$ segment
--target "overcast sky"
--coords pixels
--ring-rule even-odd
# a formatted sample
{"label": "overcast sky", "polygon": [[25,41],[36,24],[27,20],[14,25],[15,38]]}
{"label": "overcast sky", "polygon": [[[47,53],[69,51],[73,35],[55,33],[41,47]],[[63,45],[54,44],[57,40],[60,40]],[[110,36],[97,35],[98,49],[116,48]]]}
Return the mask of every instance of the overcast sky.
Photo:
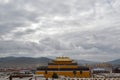
{"label": "overcast sky", "polygon": [[108,61],[120,58],[120,0],[0,0],[0,57],[15,56],[19,57],[23,56],[30,57],[47,57],[64,56],[68,56],[75,59],[79,59],[99,61]]}

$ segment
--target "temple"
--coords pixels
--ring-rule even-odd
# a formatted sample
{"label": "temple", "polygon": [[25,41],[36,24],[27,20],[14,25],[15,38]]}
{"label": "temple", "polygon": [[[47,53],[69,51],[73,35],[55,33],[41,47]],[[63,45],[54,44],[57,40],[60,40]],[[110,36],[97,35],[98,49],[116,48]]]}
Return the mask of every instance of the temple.
{"label": "temple", "polygon": [[55,73],[59,76],[72,77],[78,77],[78,78],[82,77],[86,77],[86,78],[90,77],[90,72],[88,67],[82,66],[78,66],[77,62],[73,60],[68,57],[55,57],[57,58],[53,60],[48,63],[48,66],[44,67],[39,67],[36,72],[36,74],[41,74],[45,76],[43,77],[50,78],[52,77],[53,73]]}

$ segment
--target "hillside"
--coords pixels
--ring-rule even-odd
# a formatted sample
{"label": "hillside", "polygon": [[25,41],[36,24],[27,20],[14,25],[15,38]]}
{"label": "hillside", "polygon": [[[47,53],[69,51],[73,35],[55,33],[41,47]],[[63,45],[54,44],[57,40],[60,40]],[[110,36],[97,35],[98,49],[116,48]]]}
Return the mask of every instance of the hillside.
{"label": "hillside", "polygon": [[36,58],[26,57],[7,57],[3,58],[0,58],[0,66],[1,68],[6,67],[23,67],[21,68],[28,67],[34,67],[47,65],[48,61],[52,59],[50,59],[45,57]]}
{"label": "hillside", "polygon": [[93,64],[97,63],[97,62],[84,60],[76,60],[79,65],[84,64]]}
{"label": "hillside", "polygon": [[120,64],[120,59],[115,59],[117,60],[110,61],[107,63],[116,64]]}
{"label": "hillside", "polygon": [[[17,68],[15,67],[20,68],[29,68],[33,67],[31,68],[35,67],[33,68],[40,66],[46,66],[51,59],[52,61],[52,59],[45,57],[36,58],[26,57],[6,57],[4,58],[0,58],[0,68],[4,68],[2,67],[6,68],[10,67],[9,68],[13,67],[11,68]],[[95,64],[100,62],[86,61],[88,60],[76,60],[74,61],[78,61],[77,62],[79,65],[84,64]],[[115,60],[107,62],[105,63],[116,64],[120,64],[120,59],[116,59],[118,60]]]}

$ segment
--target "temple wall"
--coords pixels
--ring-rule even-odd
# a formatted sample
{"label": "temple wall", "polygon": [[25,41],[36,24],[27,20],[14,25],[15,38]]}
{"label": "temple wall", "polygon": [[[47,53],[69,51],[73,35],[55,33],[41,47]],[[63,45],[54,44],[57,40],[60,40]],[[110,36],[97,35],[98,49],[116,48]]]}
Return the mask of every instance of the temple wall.
{"label": "temple wall", "polygon": [[71,64],[73,62],[71,61],[54,61],[54,64]]}
{"label": "temple wall", "polygon": [[45,74],[45,71],[37,71],[36,74],[39,75],[37,74],[42,74],[47,78],[51,78],[54,72],[58,74],[60,76],[70,77],[71,78],[76,77],[80,78],[84,77],[89,78],[90,76],[90,72],[88,71],[83,71],[81,75],[80,72],[81,71],[76,71],[76,75],[72,72],[74,71],[47,71],[47,74]]}

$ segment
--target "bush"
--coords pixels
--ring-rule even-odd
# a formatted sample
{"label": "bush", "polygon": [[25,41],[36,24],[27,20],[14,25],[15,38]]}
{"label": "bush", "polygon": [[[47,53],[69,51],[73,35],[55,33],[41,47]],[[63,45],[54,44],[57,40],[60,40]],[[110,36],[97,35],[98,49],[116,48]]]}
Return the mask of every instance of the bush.
{"label": "bush", "polygon": [[52,78],[58,78],[58,77],[57,73],[53,73]]}

